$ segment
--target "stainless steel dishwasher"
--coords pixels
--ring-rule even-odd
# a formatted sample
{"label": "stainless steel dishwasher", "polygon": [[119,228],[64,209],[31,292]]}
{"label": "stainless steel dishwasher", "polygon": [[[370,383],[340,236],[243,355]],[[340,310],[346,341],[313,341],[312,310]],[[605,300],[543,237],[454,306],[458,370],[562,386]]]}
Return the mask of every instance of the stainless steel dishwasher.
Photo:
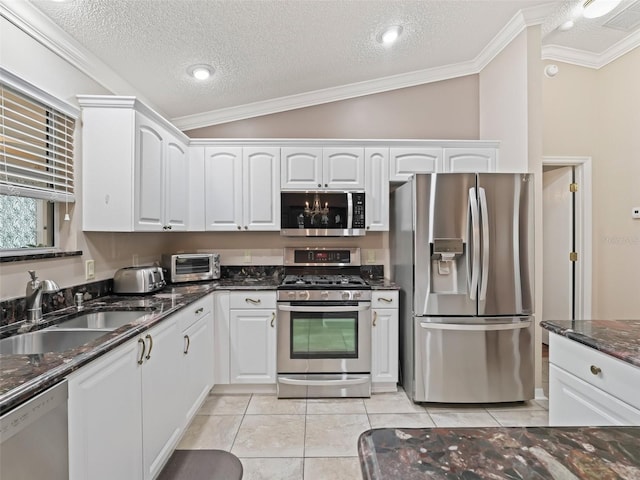
{"label": "stainless steel dishwasher", "polygon": [[69,475],[68,458],[68,414],[67,410],[68,390],[67,381],[57,384],[28,401],[0,417],[0,478],[10,480],[68,480]]}

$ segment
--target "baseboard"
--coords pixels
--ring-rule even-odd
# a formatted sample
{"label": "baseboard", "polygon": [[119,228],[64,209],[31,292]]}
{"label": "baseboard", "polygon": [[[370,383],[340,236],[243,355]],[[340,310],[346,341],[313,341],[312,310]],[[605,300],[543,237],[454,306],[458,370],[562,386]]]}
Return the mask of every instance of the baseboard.
{"label": "baseboard", "polygon": [[217,394],[276,394],[276,384],[227,384],[225,385],[215,385],[210,393]]}
{"label": "baseboard", "polygon": [[544,392],[543,388],[536,388],[534,393],[535,397],[535,400],[548,400],[548,399]]}

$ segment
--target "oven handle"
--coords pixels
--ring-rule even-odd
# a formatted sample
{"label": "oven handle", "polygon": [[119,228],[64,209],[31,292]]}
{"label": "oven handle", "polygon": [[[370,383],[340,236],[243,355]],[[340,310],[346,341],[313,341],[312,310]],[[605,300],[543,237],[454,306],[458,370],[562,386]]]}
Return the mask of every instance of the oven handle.
{"label": "oven handle", "polygon": [[339,386],[356,385],[365,384],[370,382],[370,378],[366,377],[362,378],[349,379],[331,380],[317,380],[299,379],[295,379],[279,376],[278,377],[278,382],[284,384],[293,385],[316,386],[323,386],[327,385],[335,386]]}
{"label": "oven handle", "polygon": [[320,312],[324,313],[333,312],[344,312],[363,311],[370,310],[371,307],[369,303],[365,304],[361,304],[357,306],[296,306],[284,305],[278,304],[277,308],[282,311],[295,312]]}

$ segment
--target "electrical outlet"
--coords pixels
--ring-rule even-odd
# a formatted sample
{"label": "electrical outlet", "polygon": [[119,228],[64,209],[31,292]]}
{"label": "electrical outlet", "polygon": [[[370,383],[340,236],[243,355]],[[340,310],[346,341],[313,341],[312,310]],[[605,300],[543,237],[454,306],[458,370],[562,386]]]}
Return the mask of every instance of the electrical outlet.
{"label": "electrical outlet", "polygon": [[244,263],[251,263],[251,251],[249,250],[245,250],[244,253]]}
{"label": "electrical outlet", "polygon": [[372,264],[376,262],[376,254],[375,250],[372,249],[367,251],[367,263]]}
{"label": "electrical outlet", "polygon": [[132,257],[132,265],[134,266],[138,266],[139,264],[139,255],[137,254],[133,254]]}
{"label": "electrical outlet", "polygon": [[632,210],[632,218],[636,219],[640,219],[640,207],[633,207]]}
{"label": "electrical outlet", "polygon": [[92,260],[86,260],[85,263],[85,278],[86,280],[90,280],[95,278],[95,264],[94,260],[90,259]]}

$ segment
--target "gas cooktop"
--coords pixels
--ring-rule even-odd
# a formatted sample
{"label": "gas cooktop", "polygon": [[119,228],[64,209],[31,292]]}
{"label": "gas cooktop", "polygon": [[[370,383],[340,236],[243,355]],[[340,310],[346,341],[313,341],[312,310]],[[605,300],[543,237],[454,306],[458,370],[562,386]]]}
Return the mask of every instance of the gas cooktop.
{"label": "gas cooktop", "polygon": [[338,274],[330,275],[303,274],[299,275],[287,275],[279,287],[288,289],[297,288],[310,289],[314,288],[323,289],[329,289],[333,288],[342,289],[346,288],[359,289],[369,288],[367,282],[358,275],[350,275]]}

